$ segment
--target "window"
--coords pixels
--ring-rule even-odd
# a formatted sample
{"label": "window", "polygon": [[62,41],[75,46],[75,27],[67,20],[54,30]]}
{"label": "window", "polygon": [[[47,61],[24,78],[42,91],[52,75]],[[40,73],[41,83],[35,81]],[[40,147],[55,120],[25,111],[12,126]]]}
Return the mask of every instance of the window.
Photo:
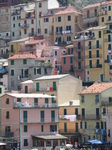
{"label": "window", "polygon": [[15,24],[13,24],[13,28],[15,28]]}
{"label": "window", "polygon": [[67,123],[64,123],[64,132],[67,132]]}
{"label": "window", "polygon": [[71,48],[71,54],[73,54],[73,48]]}
{"label": "window", "polygon": [[49,18],[44,18],[44,22],[49,22]]}
{"label": "window", "polygon": [[67,109],[64,109],[64,115],[67,115]]}
{"label": "window", "polygon": [[71,16],[68,16],[68,21],[71,21]]}
{"label": "window", "polygon": [[7,111],[6,114],[6,118],[9,119],[9,111]]}
{"label": "window", "polygon": [[84,103],[84,95],[82,95],[81,98],[81,102]]}
{"label": "window", "polygon": [[73,58],[71,56],[70,58],[70,62],[72,65],[73,61]]}
{"label": "window", "polygon": [[38,98],[34,98],[34,105],[37,106],[38,106]]}
{"label": "window", "polygon": [[27,111],[23,111],[23,122],[27,122]]}
{"label": "window", "polygon": [[112,136],[110,134],[110,129],[108,129],[108,137]]}
{"label": "window", "polygon": [[14,76],[14,69],[11,69],[11,76]]}
{"label": "window", "polygon": [[99,31],[99,38],[101,38],[101,31]]}
{"label": "window", "polygon": [[85,122],[85,129],[87,129],[87,122]]}
{"label": "window", "polygon": [[71,26],[66,26],[66,30],[68,31],[71,30]]}
{"label": "window", "polygon": [[44,122],[44,111],[41,111],[40,116],[40,122]]}
{"label": "window", "polygon": [[50,125],[50,132],[54,132],[57,131],[57,125]]}
{"label": "window", "polygon": [[11,53],[13,53],[14,52],[13,45],[11,45]]}
{"label": "window", "polygon": [[13,16],[13,20],[15,20],[15,16]]}
{"label": "window", "polygon": [[75,115],[78,115],[78,108],[75,108]]}
{"label": "window", "polygon": [[28,146],[28,139],[24,139],[24,146]]}
{"label": "window", "polygon": [[27,60],[25,59],[23,59],[23,64],[27,64]]}
{"label": "window", "polygon": [[53,82],[53,90],[56,90],[56,82]]}
{"label": "window", "polygon": [[82,129],[82,122],[80,122],[80,129]]}
{"label": "window", "polygon": [[45,98],[45,104],[48,104],[48,98]]}
{"label": "window", "polygon": [[77,133],[78,131],[78,123],[75,123],[75,127]]}
{"label": "window", "polygon": [[95,101],[96,103],[99,102],[99,95],[95,95]]}
{"label": "window", "polygon": [[106,113],[106,108],[103,108],[103,115],[107,114]]}
{"label": "window", "polygon": [[45,126],[41,125],[41,132],[44,132],[44,127]]}
{"label": "window", "polygon": [[21,98],[17,98],[17,102],[21,102]]}
{"label": "window", "polygon": [[96,122],[96,129],[100,129],[100,123],[98,122]]}
{"label": "window", "polygon": [[110,124],[110,116],[108,116],[108,124]]}
{"label": "window", "polygon": [[39,91],[39,83],[36,83],[36,91]]}
{"label": "window", "polygon": [[112,70],[112,65],[110,65],[110,70]]}
{"label": "window", "polygon": [[82,43],[78,42],[78,49],[81,49],[81,44]]}
{"label": "window", "polygon": [[108,21],[111,21],[111,16],[109,16],[108,19]]}
{"label": "window", "polygon": [[9,104],[9,98],[6,99],[6,104]]}
{"label": "window", "polygon": [[0,88],[0,95],[2,92],[2,88]]}
{"label": "window", "polygon": [[53,109],[51,112],[51,122],[55,122],[55,111]]}
{"label": "window", "polygon": [[58,17],[58,22],[61,22],[61,17]]}
{"label": "window", "polygon": [[9,134],[11,131],[10,126],[5,126],[5,134],[8,135],[9,135]]}
{"label": "window", "polygon": [[52,98],[51,99],[51,103],[55,103],[54,96],[53,98],[54,94],[51,94]]}
{"label": "window", "polygon": [[20,37],[21,35],[21,30],[19,33]]}
{"label": "window", "polygon": [[32,18],[31,23],[32,24],[34,24],[34,20]]}
{"label": "window", "polygon": [[41,68],[34,68],[34,73],[35,75],[40,74],[41,74]]}
{"label": "window", "polygon": [[18,27],[20,27],[20,23],[18,23]]}
{"label": "window", "polygon": [[25,28],[24,30],[24,34],[27,34],[27,30]]}
{"label": "window", "polygon": [[42,3],[39,3],[39,8],[41,8],[42,7]]}
{"label": "window", "polygon": [[12,3],[12,5],[14,1],[13,0],[11,1]]}
{"label": "window", "polygon": [[108,6],[108,10],[111,11],[111,6]]}
{"label": "window", "polygon": [[87,82],[89,82],[89,77],[87,77]]}
{"label": "window", "polygon": [[24,132],[27,132],[27,125],[24,125]]}
{"label": "window", "polygon": [[39,17],[41,17],[42,12],[39,12]]}
{"label": "window", "polygon": [[102,22],[104,22],[104,17],[102,17]]}
{"label": "window", "polygon": [[47,29],[45,29],[44,33],[47,34]]}
{"label": "window", "polygon": [[15,36],[15,32],[12,32],[12,36],[14,37]]}
{"label": "window", "polygon": [[57,56],[57,51],[55,51],[55,56]]}
{"label": "window", "polygon": [[14,65],[14,60],[11,60],[11,65]]}

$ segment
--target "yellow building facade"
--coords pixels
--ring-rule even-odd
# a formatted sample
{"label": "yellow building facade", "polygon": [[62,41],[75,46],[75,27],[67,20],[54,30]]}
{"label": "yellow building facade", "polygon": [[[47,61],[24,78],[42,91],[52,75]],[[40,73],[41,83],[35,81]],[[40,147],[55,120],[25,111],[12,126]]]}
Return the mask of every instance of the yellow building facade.
{"label": "yellow building facade", "polygon": [[94,139],[105,140],[105,135],[101,135],[101,132],[105,130],[106,132],[106,118],[101,114],[103,114],[102,105],[105,102],[107,102],[107,96],[110,96],[111,98],[112,87],[112,83],[96,83],[81,92],[80,95],[80,110],[81,116],[80,114],[81,128],[81,138],[82,142],[86,142],[91,139]]}
{"label": "yellow building facade", "polygon": [[[70,143],[71,140],[71,142],[74,146],[75,142],[80,142],[80,121],[78,120],[77,119],[80,114],[80,105],[79,100],[71,100],[73,101],[69,101],[63,104],[59,105],[59,115],[60,119],[59,124],[59,133],[64,135],[68,137],[68,139],[67,143]],[[76,120],[75,118],[74,121],[70,120],[71,119],[66,119],[66,117],[70,117],[72,118],[73,116],[74,114],[74,119],[76,116]]]}

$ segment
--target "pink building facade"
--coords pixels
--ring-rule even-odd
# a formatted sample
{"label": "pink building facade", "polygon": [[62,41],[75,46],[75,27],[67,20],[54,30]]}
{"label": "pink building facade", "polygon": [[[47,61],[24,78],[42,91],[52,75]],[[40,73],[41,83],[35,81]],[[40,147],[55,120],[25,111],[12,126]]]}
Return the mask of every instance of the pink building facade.
{"label": "pink building facade", "polygon": [[55,46],[51,46],[49,47],[44,48],[44,50],[42,52],[42,58],[43,56],[46,60],[48,62],[52,63],[53,71],[54,72],[56,70],[58,70],[60,74],[62,71],[61,60],[61,56],[64,51],[65,51],[67,50],[61,47]]}
{"label": "pink building facade", "polygon": [[[16,94],[10,93],[8,93],[1,97],[1,135],[2,139],[6,142],[11,141],[11,143],[12,147],[16,146],[15,147],[19,146],[21,150],[25,149],[34,148],[42,149],[46,147],[51,146],[53,147],[56,146],[54,141],[53,140],[48,138],[49,136],[53,136],[55,141],[56,139],[58,144],[58,145],[62,144],[60,140],[57,139],[58,136],[60,136],[62,141],[63,139],[65,143],[66,137],[57,134],[58,132],[58,107],[56,102],[52,104],[52,97],[48,95],[44,94],[20,94],[14,93]],[[46,140],[42,140],[41,136],[44,138],[48,137],[47,138]],[[12,143],[16,143],[14,144],[12,144]]]}

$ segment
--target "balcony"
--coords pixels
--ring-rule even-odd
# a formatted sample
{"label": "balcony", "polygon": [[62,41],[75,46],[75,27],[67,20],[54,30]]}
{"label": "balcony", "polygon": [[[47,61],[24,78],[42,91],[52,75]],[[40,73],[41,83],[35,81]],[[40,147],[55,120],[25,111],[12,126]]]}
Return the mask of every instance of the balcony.
{"label": "balcony", "polygon": [[21,24],[21,26],[20,26],[22,29],[27,28],[29,28],[29,24]]}
{"label": "balcony", "polygon": [[9,53],[3,53],[5,54],[0,54],[0,58],[1,57],[5,59],[9,58]]}
{"label": "balcony", "polygon": [[32,103],[30,104],[26,102],[27,103],[18,102],[14,102],[13,107],[14,108],[40,108],[38,109],[46,108],[44,109],[53,108],[58,108],[58,107],[57,103],[47,104],[46,103],[41,105],[39,105],[36,103]]}
{"label": "balcony", "polygon": [[110,19],[109,18],[105,24],[109,24],[112,23],[112,20]]}
{"label": "balcony", "polygon": [[1,133],[2,137],[14,137],[14,132],[4,132],[6,133]]}
{"label": "balcony", "polygon": [[74,134],[76,134],[74,135],[79,134],[79,129],[75,129],[75,126],[74,128],[70,129],[72,128],[68,129],[63,130],[65,129],[59,129],[59,133],[62,134],[66,133],[67,134],[71,134],[69,133]]}
{"label": "balcony", "polygon": [[63,52],[61,56],[62,57],[73,57],[74,56],[73,53],[71,53]]}
{"label": "balcony", "polygon": [[37,36],[36,32],[32,33],[29,33],[28,36]]}
{"label": "balcony", "polygon": [[112,39],[107,39],[109,38],[103,40],[106,42],[112,42]]}
{"label": "balcony", "polygon": [[102,58],[102,54],[98,55],[90,55],[92,56],[87,55],[86,54],[85,59],[89,59],[96,58]]}
{"label": "balcony", "polygon": [[7,41],[8,43],[11,39],[11,37],[9,36],[0,36],[0,39],[3,40]]}
{"label": "balcony", "polygon": [[75,67],[74,70],[76,71],[80,71],[84,70],[84,67]]}
{"label": "balcony", "polygon": [[106,30],[105,29],[104,34],[108,34],[112,33],[112,29],[108,29],[110,30]]}
{"label": "balcony", "polygon": [[101,69],[102,68],[102,64],[98,64],[96,65],[92,65],[84,67],[87,69],[94,69],[98,68]]}
{"label": "balcony", "polygon": [[[31,116],[33,117],[27,118],[25,118],[21,119],[21,123],[25,124],[30,123],[41,123],[39,124],[44,123],[56,123],[60,121],[56,118],[46,117],[42,118],[38,118]],[[49,115],[51,115],[50,113]]]}
{"label": "balcony", "polygon": [[86,116],[79,115],[77,116],[77,120],[100,120],[101,119],[101,115],[96,115],[93,114],[89,115],[84,115]]}
{"label": "balcony", "polygon": [[98,13],[89,13],[91,14],[83,15],[83,19],[87,19],[94,18],[98,17]]}
{"label": "balcony", "polygon": [[18,49],[19,52],[30,51],[36,50],[36,46],[32,47],[20,47],[19,51]]}
{"label": "balcony", "polygon": [[26,75],[20,75],[22,79],[23,78],[29,78],[29,74],[24,74]]}
{"label": "balcony", "polygon": [[36,63],[34,62],[29,64],[31,65],[29,66],[30,68],[33,67],[52,67],[52,63],[48,62],[42,63],[43,62]]}
{"label": "balcony", "polygon": [[11,12],[11,16],[16,15],[20,15],[21,14],[21,10],[15,10]]}
{"label": "balcony", "polygon": [[56,32],[56,36],[57,35],[63,34],[61,35],[68,34],[73,34],[73,30],[66,30],[64,31],[60,31]]}
{"label": "balcony", "polygon": [[100,45],[90,45],[92,46],[89,45],[87,46],[85,46],[85,50],[96,49],[101,49],[103,47]]}
{"label": "balcony", "polygon": [[56,45],[61,46],[66,46],[74,43],[72,41],[62,42],[57,42],[56,40],[55,45],[58,46]]}
{"label": "balcony", "polygon": [[84,60],[84,57],[77,57],[79,56],[73,58],[77,61],[81,61]]}
{"label": "balcony", "polygon": [[74,51],[83,51],[84,50],[83,46],[79,47],[74,47]]}

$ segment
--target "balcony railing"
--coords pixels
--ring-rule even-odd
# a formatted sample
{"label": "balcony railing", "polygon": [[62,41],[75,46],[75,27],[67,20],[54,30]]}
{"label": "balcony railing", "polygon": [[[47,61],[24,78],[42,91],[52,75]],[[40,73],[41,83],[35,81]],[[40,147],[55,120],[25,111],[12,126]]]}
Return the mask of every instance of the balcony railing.
{"label": "balcony railing", "polygon": [[78,61],[80,61],[84,59],[85,58],[81,56],[81,57],[76,56],[78,57],[76,57],[75,55],[74,59]]}
{"label": "balcony railing", "polygon": [[14,132],[4,132],[6,133],[2,133],[0,134],[4,137],[14,137]]}
{"label": "balcony railing", "polygon": [[26,118],[21,119],[21,123],[47,123],[58,122],[60,121],[56,118],[46,117],[45,116],[42,118],[38,118],[34,117]]}
{"label": "balcony railing", "polygon": [[104,39],[105,42],[112,42],[112,39]]}
{"label": "balcony railing", "polygon": [[34,33],[29,33],[28,36],[37,36],[36,32],[32,32]]}
{"label": "balcony railing", "polygon": [[102,64],[97,64],[99,65],[90,65],[89,67],[89,65],[84,68],[88,69],[99,68],[102,68]]}
{"label": "balcony railing", "polygon": [[17,15],[21,14],[21,10],[17,10],[12,12],[11,11],[11,16],[16,15]]}
{"label": "balcony railing", "polygon": [[85,59],[98,58],[102,58],[102,54],[98,54],[100,55],[90,55],[92,56],[87,55],[86,54]]}
{"label": "balcony railing", "polygon": [[57,103],[47,104],[39,105],[36,103],[31,103],[31,104],[19,102],[15,102],[13,105],[14,108],[41,108],[39,109],[43,108],[47,109],[45,108],[57,108],[58,107]]}
{"label": "balcony railing", "polygon": [[85,50],[95,49],[100,48],[101,50],[102,46],[100,45],[90,45],[92,46],[89,45],[87,46],[85,46]]}
{"label": "balcony railing", "polygon": [[74,128],[70,129],[72,128],[68,129],[64,130],[65,129],[59,129],[59,133],[69,133],[67,134],[72,133],[74,133],[72,134],[80,132],[79,131],[79,129],[75,129],[75,126]]}
{"label": "balcony railing", "polygon": [[21,28],[28,28],[29,26],[29,24],[21,24]]}
{"label": "balcony railing", "polygon": [[80,66],[82,67],[74,67],[75,72],[76,71],[80,71],[84,70],[84,67]]}
{"label": "balcony railing", "polygon": [[21,52],[28,51],[36,50],[36,47],[19,47],[21,48],[17,51]]}
{"label": "balcony railing", "polygon": [[33,62],[35,63],[31,63],[29,67],[52,67],[52,63],[48,62],[44,63],[37,63]]}
{"label": "balcony railing", "polygon": [[108,29],[110,30],[106,30],[105,29],[104,34],[107,34],[112,33],[112,29]]}
{"label": "balcony railing", "polygon": [[57,42],[56,40],[55,45],[64,46],[74,43],[72,41],[62,42]]}
{"label": "balcony railing", "polygon": [[83,46],[79,47],[74,47],[75,52],[76,51],[80,51],[84,50],[83,47]]}
{"label": "balcony railing", "polygon": [[83,19],[88,19],[96,17],[98,17],[98,13],[89,13],[91,14],[83,15]]}
{"label": "balcony railing", "polygon": [[109,18],[106,23],[107,23],[107,24],[112,22],[111,18],[110,20]]}
{"label": "balcony railing", "polygon": [[73,34],[73,30],[66,30],[64,31],[60,31],[56,32],[56,35],[65,34]]}
{"label": "balcony railing", "polygon": [[77,120],[100,120],[101,119],[101,115],[97,115],[92,114],[88,115],[84,115],[86,116],[79,115],[77,116]]}

